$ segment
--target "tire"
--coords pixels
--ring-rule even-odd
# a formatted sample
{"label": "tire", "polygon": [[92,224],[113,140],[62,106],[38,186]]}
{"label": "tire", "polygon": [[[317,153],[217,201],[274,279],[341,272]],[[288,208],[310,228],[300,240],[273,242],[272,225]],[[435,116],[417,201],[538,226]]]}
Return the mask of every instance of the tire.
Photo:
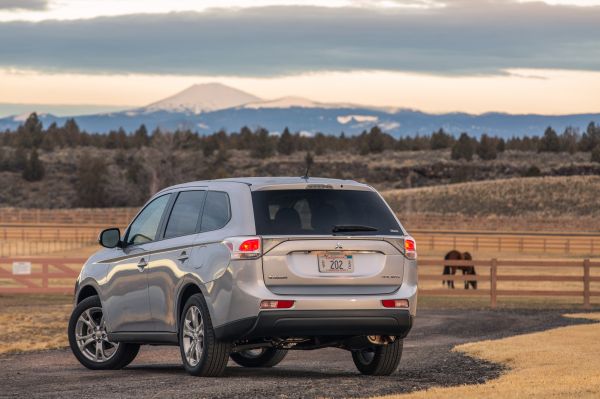
{"label": "tire", "polygon": [[228,361],[231,348],[231,343],[217,340],[213,329],[211,320],[205,300],[201,294],[195,294],[188,299],[180,316],[179,329],[179,335],[180,351],[184,367],[189,374],[194,376],[215,377],[221,376],[225,370]]}
{"label": "tire", "polygon": [[263,348],[260,353],[255,353],[251,350],[233,353],[230,356],[233,361],[239,365],[245,367],[272,367],[280,363],[285,357],[288,351],[274,348]]}
{"label": "tire", "polygon": [[106,327],[103,318],[101,301],[98,296],[91,296],[80,302],[74,309],[71,315],[68,326],[68,335],[70,347],[74,355],[80,363],[88,369],[97,370],[110,370],[121,369],[133,361],[139,352],[139,344],[115,343],[108,341]]}
{"label": "tire", "polygon": [[386,376],[392,374],[397,368],[401,359],[403,347],[403,340],[397,338],[394,342],[386,345],[374,346],[368,349],[355,351],[352,351],[352,357],[355,365],[361,374],[379,376]]}

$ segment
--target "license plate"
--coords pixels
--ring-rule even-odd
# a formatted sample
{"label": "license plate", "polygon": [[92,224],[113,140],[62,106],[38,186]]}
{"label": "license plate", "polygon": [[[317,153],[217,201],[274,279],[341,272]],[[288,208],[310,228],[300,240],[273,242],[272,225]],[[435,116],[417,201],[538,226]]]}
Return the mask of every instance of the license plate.
{"label": "license plate", "polygon": [[352,255],[336,254],[326,254],[318,256],[319,271],[322,273],[349,273],[353,272],[353,260]]}

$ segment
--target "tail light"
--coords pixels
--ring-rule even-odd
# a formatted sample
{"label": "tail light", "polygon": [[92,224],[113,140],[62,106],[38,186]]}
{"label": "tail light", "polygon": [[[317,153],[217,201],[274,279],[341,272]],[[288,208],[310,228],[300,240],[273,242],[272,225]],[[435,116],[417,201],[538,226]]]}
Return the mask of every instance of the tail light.
{"label": "tail light", "polygon": [[386,308],[408,308],[409,306],[409,301],[406,299],[391,299],[387,300],[382,300],[382,306]]}
{"label": "tail light", "polygon": [[404,253],[406,258],[411,259],[413,260],[417,258],[416,243],[416,242],[413,237],[408,237],[404,239]]}
{"label": "tail light", "polygon": [[292,300],[263,300],[260,304],[260,309],[288,309],[292,307],[296,301]]}
{"label": "tail light", "polygon": [[224,240],[223,244],[227,246],[231,254],[231,259],[254,259],[259,258],[262,254],[262,243],[260,237],[231,237]]}

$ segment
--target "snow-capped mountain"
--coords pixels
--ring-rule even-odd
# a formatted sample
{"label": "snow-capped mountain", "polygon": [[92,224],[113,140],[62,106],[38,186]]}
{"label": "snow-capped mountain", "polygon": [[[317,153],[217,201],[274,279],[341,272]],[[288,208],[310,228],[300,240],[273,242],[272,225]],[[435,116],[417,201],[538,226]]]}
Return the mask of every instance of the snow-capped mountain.
{"label": "snow-capped mountain", "polygon": [[176,112],[188,112],[197,114],[241,106],[249,103],[262,101],[260,98],[240,90],[218,83],[210,83],[206,84],[196,84],[174,95],[151,104],[143,109],[147,112],[161,111]]}
{"label": "snow-capped mountain", "polygon": [[[125,111],[78,116],[74,118],[82,130],[103,133],[122,128],[131,133],[143,123],[150,130],[157,128],[167,131],[179,129],[189,129],[200,134],[210,134],[221,129],[228,131],[237,131],[243,126],[254,128],[261,126],[272,132],[281,132],[284,128],[309,134],[320,132],[327,134],[358,134],[376,125],[395,137],[419,134],[428,134],[441,128],[452,134],[467,132],[476,136],[484,133],[504,137],[531,135],[541,135],[549,125],[559,132],[569,126],[578,128],[583,131],[591,121],[600,122],[600,114],[552,115],[516,115],[500,113],[489,113],[478,115],[463,113],[431,114],[413,110],[373,107],[349,104],[320,103],[305,98],[292,96],[275,99],[263,99],[240,90],[217,83],[195,85],[172,96],[144,107]],[[26,115],[0,118],[0,130],[14,129],[24,122]],[[52,123],[64,124],[67,118],[44,113],[40,118],[45,127]]]}

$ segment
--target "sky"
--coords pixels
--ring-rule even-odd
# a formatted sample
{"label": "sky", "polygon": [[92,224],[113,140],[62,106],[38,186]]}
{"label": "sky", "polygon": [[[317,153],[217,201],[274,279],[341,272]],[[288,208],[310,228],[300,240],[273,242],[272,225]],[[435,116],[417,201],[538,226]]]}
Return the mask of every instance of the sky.
{"label": "sky", "polygon": [[417,109],[429,112],[492,112],[560,114],[600,112],[600,0],[549,1],[479,0],[310,0],[306,1],[240,0],[169,1],[139,0],[0,0],[0,116],[34,110],[64,115],[124,109],[146,105],[197,83],[221,82],[267,99],[293,95],[324,102],[338,102]]}

